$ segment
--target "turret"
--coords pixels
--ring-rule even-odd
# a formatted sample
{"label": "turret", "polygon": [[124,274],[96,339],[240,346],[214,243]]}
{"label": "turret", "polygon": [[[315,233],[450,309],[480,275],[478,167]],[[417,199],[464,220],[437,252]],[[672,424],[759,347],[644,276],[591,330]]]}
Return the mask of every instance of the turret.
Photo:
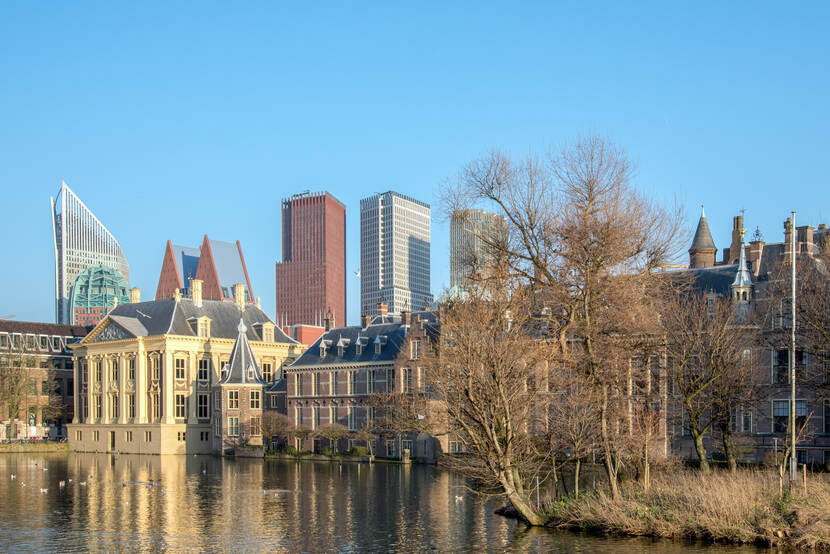
{"label": "turret", "polygon": [[715,266],[716,248],[705,216],[705,212],[702,205],[700,219],[689,251],[691,268],[700,268]]}

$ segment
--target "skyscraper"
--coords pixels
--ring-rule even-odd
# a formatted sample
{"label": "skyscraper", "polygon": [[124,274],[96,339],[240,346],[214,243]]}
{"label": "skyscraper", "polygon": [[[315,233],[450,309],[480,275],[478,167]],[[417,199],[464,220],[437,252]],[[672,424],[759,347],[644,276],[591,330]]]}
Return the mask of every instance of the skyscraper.
{"label": "skyscraper", "polygon": [[488,251],[487,242],[499,239],[506,231],[504,216],[477,209],[455,211],[451,216],[450,229],[450,285],[452,290],[459,292],[465,290],[469,285],[470,278],[477,274],[482,275],[492,263],[492,256]]}
{"label": "skyscraper", "polygon": [[334,326],[346,326],[346,277],[345,206],[328,192],[296,194],[282,201],[282,262],[276,263],[276,316],[278,325],[287,326],[298,324],[323,325],[328,311],[332,313]]}
{"label": "skyscraper", "polygon": [[389,190],[361,200],[361,315],[376,315],[378,302],[387,302],[389,314],[403,310],[418,311],[429,308],[433,299],[430,289],[430,208],[428,204]]}
{"label": "skyscraper", "polygon": [[[70,307],[70,298],[76,279],[88,268],[100,265],[116,270],[123,276],[123,283],[129,283],[129,265],[117,240],[63,181],[56,197],[51,199],[53,223],[55,269],[56,322],[62,324],[74,324],[78,320]],[[93,305],[96,301],[100,304],[111,300],[110,295],[104,294],[97,294],[84,299],[83,305],[85,310],[98,308],[106,311],[112,305]],[[82,314],[85,324],[90,324],[89,314],[94,312]]]}

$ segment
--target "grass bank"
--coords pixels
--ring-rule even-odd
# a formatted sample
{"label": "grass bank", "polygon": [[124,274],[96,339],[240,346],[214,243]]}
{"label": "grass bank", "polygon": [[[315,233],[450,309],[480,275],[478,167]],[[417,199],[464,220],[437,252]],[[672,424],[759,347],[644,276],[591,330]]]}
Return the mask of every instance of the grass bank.
{"label": "grass bank", "polygon": [[616,501],[603,491],[591,491],[576,499],[572,497],[547,505],[551,526],[621,535],[700,539],[728,543],[747,543],[830,550],[830,478],[825,474],[808,475],[806,495],[801,482],[782,500],[779,494],[778,475],[771,470],[741,470],[735,475],[720,471],[706,476],[690,469],[656,476],[647,492],[638,484],[631,483],[621,487],[622,498]]}
{"label": "grass bank", "polygon": [[0,443],[0,453],[49,452],[69,452],[69,446],[68,442],[39,442],[35,443],[13,442],[11,443]]}

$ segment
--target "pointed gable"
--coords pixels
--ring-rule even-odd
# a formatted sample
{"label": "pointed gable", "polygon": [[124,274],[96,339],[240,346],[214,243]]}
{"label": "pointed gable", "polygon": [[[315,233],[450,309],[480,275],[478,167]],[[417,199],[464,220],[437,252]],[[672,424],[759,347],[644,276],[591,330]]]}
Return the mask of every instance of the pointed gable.
{"label": "pointed gable", "polygon": [[220,300],[226,297],[222,292],[218,274],[211,247],[211,242],[205,234],[200,250],[200,258],[195,278],[203,280],[203,298]]}
{"label": "pointed gable", "polygon": [[180,278],[180,272],[175,259],[172,242],[168,240],[166,246],[155,299],[167,298],[171,297],[175,289],[180,289],[184,286]]}
{"label": "pointed gable", "polygon": [[238,335],[231,354],[229,361],[223,369],[223,375],[218,385],[232,384],[266,385],[262,378],[260,369],[254,356],[247,337],[247,328],[241,318],[237,327]]}

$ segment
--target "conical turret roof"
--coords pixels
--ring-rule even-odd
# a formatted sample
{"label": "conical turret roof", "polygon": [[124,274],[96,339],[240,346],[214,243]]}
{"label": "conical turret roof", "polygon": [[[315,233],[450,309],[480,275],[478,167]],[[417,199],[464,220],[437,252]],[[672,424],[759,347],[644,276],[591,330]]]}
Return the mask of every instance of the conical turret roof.
{"label": "conical turret roof", "polygon": [[716,248],[706,219],[704,210],[702,206],[700,219],[689,251],[690,252],[709,249],[716,250]]}
{"label": "conical turret roof", "polygon": [[246,335],[247,329],[241,318],[238,327],[238,336],[235,343],[229,360],[225,368],[227,371],[218,384],[265,384],[261,376],[261,372],[259,368]]}
{"label": "conical turret roof", "polygon": [[744,244],[742,242],[741,246],[739,260],[735,278],[732,284],[732,287],[739,287],[750,286],[752,285],[752,281],[750,273],[747,267]]}

